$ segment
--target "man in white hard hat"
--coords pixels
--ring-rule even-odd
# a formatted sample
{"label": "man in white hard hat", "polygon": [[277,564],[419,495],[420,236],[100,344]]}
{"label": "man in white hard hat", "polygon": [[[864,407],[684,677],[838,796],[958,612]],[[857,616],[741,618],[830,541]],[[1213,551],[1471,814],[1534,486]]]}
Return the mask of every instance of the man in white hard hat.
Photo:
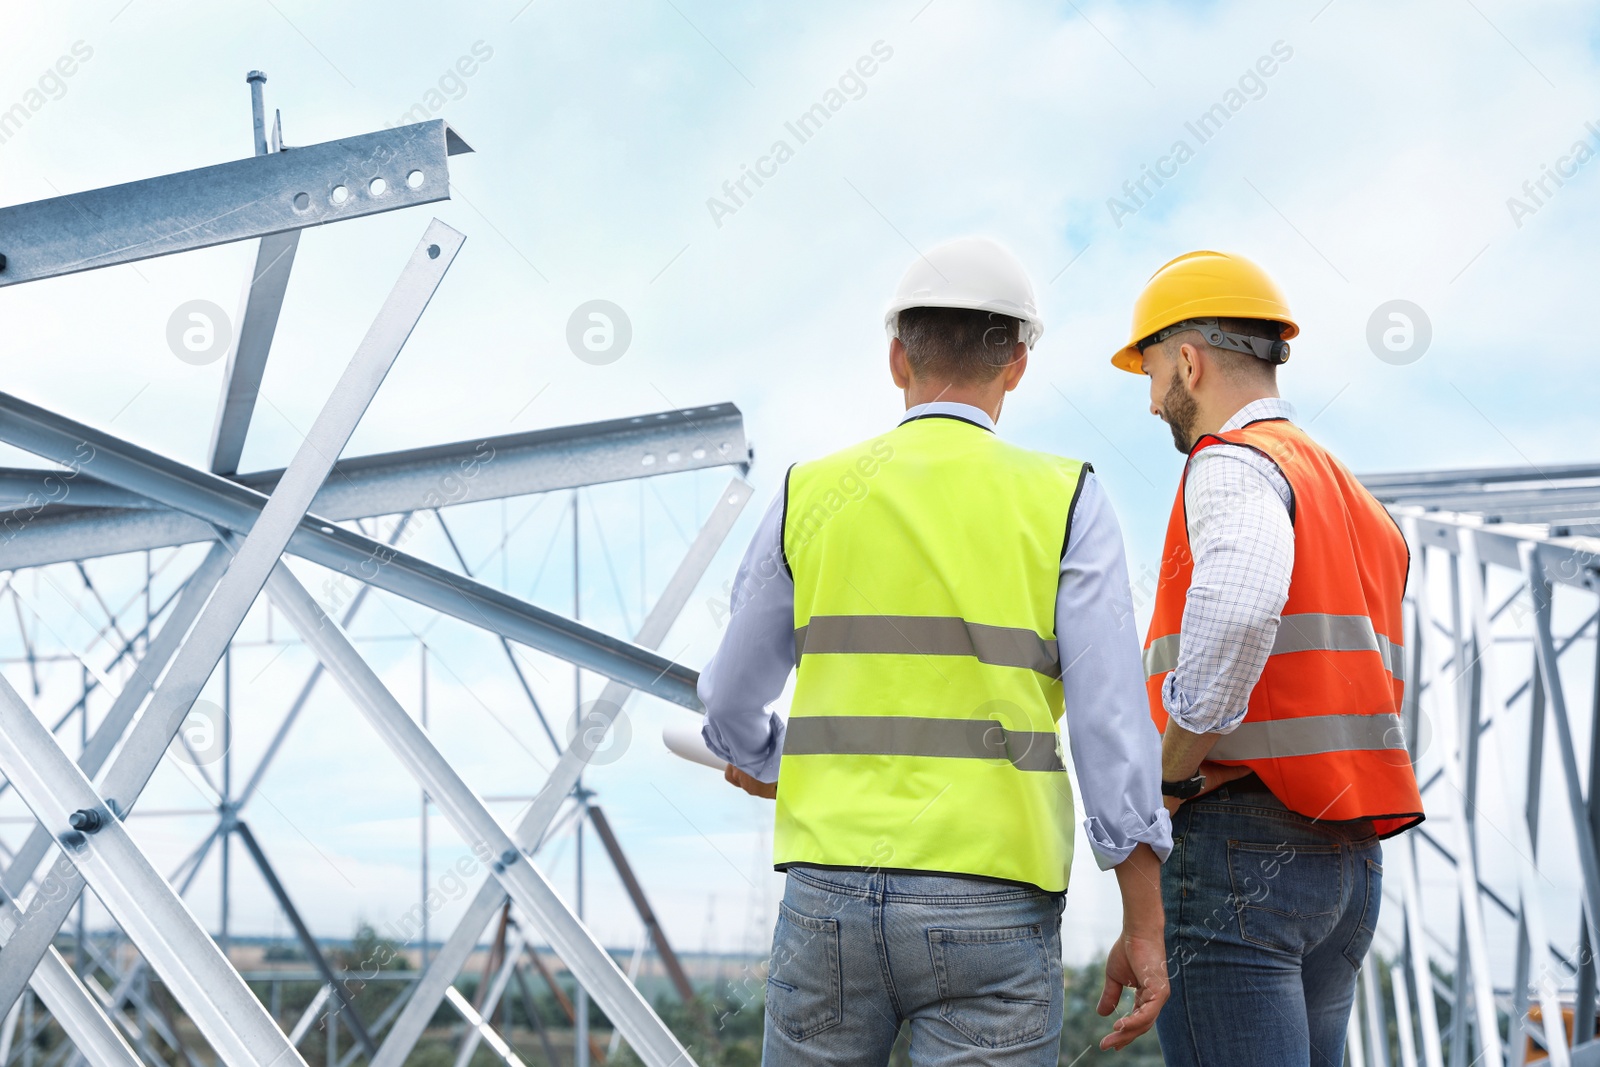
{"label": "man in white hard hat", "polygon": [[[1005,396],[1019,384],[1042,328],[1029,278],[1013,255],[989,239],[965,238],[934,248],[911,265],[887,314],[890,374],[908,409],[896,429],[790,471],[736,573],[727,632],[699,682],[706,745],[727,761],[730,782],[776,801],[775,866],[788,874],[768,969],[764,1062],[769,1065],[884,1065],[905,1022],[914,1064],[1056,1065],[1064,1005],[1060,925],[1073,848],[1073,803],[1057,727],[1063,712],[1085,805],[1085,830],[1100,866],[1117,870],[1125,920],[1109,956],[1100,1013],[1110,1015],[1126,986],[1135,988],[1134,1005],[1101,1044],[1120,1049],[1150,1028],[1167,995],[1158,864],[1171,848],[1170,825],[1159,796],[1159,739],[1147,712],[1120,527],[1088,464],[1008,445],[993,431]],[[799,666],[788,723],[768,709]]]}

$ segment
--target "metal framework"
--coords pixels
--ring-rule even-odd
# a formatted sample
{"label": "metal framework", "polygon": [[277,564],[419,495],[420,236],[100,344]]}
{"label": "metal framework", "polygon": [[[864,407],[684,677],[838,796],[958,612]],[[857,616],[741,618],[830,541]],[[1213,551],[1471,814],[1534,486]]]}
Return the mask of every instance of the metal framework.
{"label": "metal framework", "polygon": [[1600,465],[1375,474],[1361,479],[1388,507],[1405,534],[1413,559],[1406,603],[1406,741],[1422,784],[1428,819],[1421,827],[1385,845],[1385,906],[1375,951],[1362,972],[1348,1048],[1356,1067],[1455,1067],[1483,1063],[1600,1064],[1596,1022],[1596,946],[1600,944],[1600,666],[1594,649],[1600,587]]}
{"label": "metal framework", "polygon": [[[19,849],[0,858],[0,1067],[31,1043],[36,997],[93,1067],[204,1061],[149,992],[154,973],[223,1063],[260,1065],[304,1062],[297,1047],[319,1016],[327,1019],[329,1064],[361,1055],[383,1067],[402,1064],[442,1003],[453,1004],[467,1027],[457,1055],[463,1067],[481,1041],[510,1065],[522,1062],[489,1020],[514,982],[531,1009],[524,967],[530,963],[561,993],[531,944],[548,943],[580,984],[577,1006],[559,996],[579,1028],[579,1063],[589,1060],[586,999],[592,996],[638,1056],[653,1067],[694,1062],[617,964],[555,891],[534,861],[564,807],[595,830],[679,996],[693,992],[614,829],[580,779],[623,704],[635,690],[698,711],[694,672],[656,652],[751,495],[742,477],[752,459],[737,407],[719,404],[345,459],[338,458],[465,240],[437,219],[426,227],[389,296],[287,468],[240,475],[238,465],[303,229],[449,198],[448,158],[471,149],[441,120],[290,150],[265,119],[264,74],[250,72],[256,155],[236,162],[0,209],[0,287],[236,241],[258,242],[203,469],[181,463],[0,392],[0,439],[54,465],[0,471],[0,587],[23,612],[18,570],[71,562],[104,612],[115,655],[107,665],[83,662],[83,698],[52,726],[0,677],[0,795],[14,789],[38,822]],[[339,685],[423,791],[423,836],[430,805],[492,862],[463,919],[410,987],[379,1019],[363,1019],[245,817],[245,809],[323,674]],[[472,576],[463,556],[452,571],[396,547],[413,512],[728,465],[739,468],[631,642],[527,602]],[[560,759],[516,827],[504,828],[439,751],[425,729],[391,693],[345,632],[374,588],[494,634]],[[242,790],[217,789],[217,824],[169,879],[160,874],[123,828],[164,754],[188,741],[179,730],[263,592],[318,660]],[[282,1026],[183,902],[208,855],[221,849],[225,943],[229,844],[237,838],[302,944],[323,990],[295,1024]],[[156,607],[147,582],[143,629],[126,635],[81,561],[198,543],[212,546],[178,592]],[[522,670],[514,642],[609,679],[570,745],[560,744]],[[332,619],[284,562],[289,553],[361,584],[339,620]],[[84,888],[105,906],[138,955],[105,954],[82,934]],[[495,975],[474,1006],[453,985],[496,913]],[[76,906],[80,930],[70,963],[55,944]],[[363,520],[398,515],[387,542],[367,534]],[[90,691],[111,696],[109,709],[91,724]],[[355,1040],[342,1058],[335,1049],[340,1027]]]}
{"label": "metal framework", "polygon": [[[52,465],[0,471],[0,596],[26,609],[18,570],[76,562],[85,592],[103,608],[109,662],[83,662],[83,696],[53,723],[0,678],[0,795],[15,790],[38,823],[19,847],[0,858],[0,1067],[30,1059],[41,1005],[92,1067],[207,1063],[151,990],[156,977],[226,1064],[303,1064],[298,1045],[321,1020],[331,1066],[400,1067],[444,1003],[462,1018],[459,1067],[483,1044],[512,1067],[523,1064],[492,1019],[513,991],[530,1007],[529,967],[550,984],[576,1029],[579,1063],[605,1054],[585,1029],[591,995],[640,1057],[654,1067],[693,1062],[607,951],[555,892],[536,861],[566,812],[579,834],[594,829],[678,995],[693,992],[617,834],[581,777],[627,698],[636,691],[697,711],[694,672],[657,651],[749,498],[747,445],[737,407],[720,404],[341,459],[344,447],[462,246],[463,236],[436,220],[428,225],[301,447],[285,469],[241,474],[237,469],[303,229],[449,198],[449,158],[470,149],[440,120],[289,150],[265,116],[262,74],[250,74],[256,156],[233,163],[0,209],[0,287],[244,239],[258,242],[204,465],[190,466],[0,392],[0,439]],[[1410,544],[1403,725],[1430,819],[1386,848],[1386,905],[1352,1018],[1348,1057],[1358,1067],[1599,1064],[1596,949],[1600,940],[1600,465],[1371,475],[1363,480],[1390,508]],[[384,1013],[364,1019],[249,822],[246,808],[324,675],[341,688],[424,792],[422,834],[431,808],[493,860],[458,924]],[[525,601],[473,575],[441,516],[459,567],[440,567],[399,547],[414,513],[685,470],[739,468],[631,641]],[[387,688],[346,632],[375,589],[494,635],[559,759],[515,826],[503,827],[440,752],[426,729]],[[241,789],[196,775],[217,798],[215,825],[177,869],[163,877],[123,827],[200,694],[263,593],[318,659]],[[295,1021],[261,1001],[183,901],[209,855],[220,854],[224,888],[235,838],[300,940],[321,992]],[[130,634],[93,584],[81,561],[198,543],[211,546],[178,591],[158,605],[147,582],[142,625]],[[536,649],[609,679],[570,745],[556,738],[516,648]],[[288,555],[333,571],[360,588],[334,620],[284,561]],[[85,887],[105,906],[137,952],[104,952],[82,934]],[[454,984],[490,925],[495,946],[474,1004]],[[548,943],[581,985],[573,1004],[530,945]],[[76,910],[79,929],[68,960],[56,940]],[[110,700],[94,721],[91,693]],[[392,515],[386,540],[371,520]]]}

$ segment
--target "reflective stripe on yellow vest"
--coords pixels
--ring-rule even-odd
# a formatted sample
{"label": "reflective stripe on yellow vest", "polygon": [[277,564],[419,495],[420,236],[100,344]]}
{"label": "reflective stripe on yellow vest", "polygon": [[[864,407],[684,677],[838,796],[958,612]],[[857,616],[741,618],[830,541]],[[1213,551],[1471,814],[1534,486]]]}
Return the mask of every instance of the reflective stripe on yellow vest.
{"label": "reflective stripe on yellow vest", "polygon": [[[1330,820],[1370,818],[1380,836],[1390,836],[1422,821],[1422,805],[1399,714],[1405,679],[1401,608],[1409,562],[1404,538],[1387,512],[1338,461],[1290,422],[1273,418],[1198,440],[1190,455],[1222,443],[1247,446],[1273,461],[1291,487],[1295,555],[1288,596],[1274,644],[1240,726],[1219,738],[1208,759],[1249,766],[1286,807],[1309,817]],[[1180,657],[1183,614],[1193,569],[1181,483],[1169,522],[1160,581],[1144,655],[1150,706],[1158,728],[1166,729],[1163,684]]]}
{"label": "reflective stripe on yellow vest", "polygon": [[1057,726],[1063,707],[1054,613],[1065,535],[1085,464],[1015,447],[963,419],[927,415],[837,454],[792,468],[786,485],[783,548],[795,587],[795,646],[799,665],[780,769],[774,848],[778,868],[798,863],[971,874],[1064,891],[1071,863],[1074,817]]}

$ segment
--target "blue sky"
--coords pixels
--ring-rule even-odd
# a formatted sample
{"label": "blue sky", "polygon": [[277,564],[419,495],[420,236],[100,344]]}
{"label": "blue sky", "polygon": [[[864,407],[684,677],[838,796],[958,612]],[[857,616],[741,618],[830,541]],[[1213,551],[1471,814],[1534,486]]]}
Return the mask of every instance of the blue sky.
{"label": "blue sky", "polygon": [[[737,402],[756,450],[754,502],[666,647],[695,667],[716,647],[719,592],[785,467],[889,426],[901,405],[887,375],[881,309],[915,251],[959,233],[988,233],[1013,247],[1034,276],[1047,328],[1000,427],[1014,441],[1092,460],[1121,515],[1134,574],[1152,565],[1180,466],[1166,430],[1148,414],[1145,381],[1110,368],[1140,284],[1165,260],[1198,246],[1248,253],[1278,277],[1303,328],[1281,382],[1311,430],[1359,471],[1596,459],[1589,307],[1600,161],[1570,162],[1577,141],[1600,153],[1595,8],[1578,2],[1033,3],[1021,0],[725,5],[696,0],[317,5],[290,0],[229,5],[101,2],[8,8],[0,18],[0,111],[22,103],[29,115],[0,142],[0,203],[17,203],[238,158],[251,152],[246,70],[263,69],[291,146],[395,125],[418,106],[449,121],[477,151],[451,160],[453,201],[306,233],[243,467],[281,466],[293,452],[432,213],[468,235],[467,244],[350,446],[360,453],[720,401]],[[253,250],[241,244],[5,290],[5,389],[189,462],[202,463],[222,368],[178,361],[165,344],[167,316],[191,298],[233,309]],[[329,689],[267,781],[258,832],[324,934],[405,911],[415,894],[415,791],[342,699]],[[592,777],[675,938],[686,947],[750,947],[781,882],[763,868],[765,807],[659,750],[659,726],[678,710],[636,700],[630,751]],[[484,793],[531,792],[547,754],[493,642],[449,622],[432,629],[434,732]],[[615,561],[584,566],[585,618],[624,633],[659,587],[726,476],[712,472],[586,494]],[[495,581],[562,611],[572,602],[563,549],[538,573],[565,501],[551,500],[518,528],[503,566],[494,545],[535,503],[481,505],[449,519]],[[607,367],[578,361],[564,342],[568,316],[591,298],[618,303],[633,323],[630,350]],[[1433,336],[1422,358],[1400,367],[1378,360],[1365,339],[1373,311],[1395,298],[1421,306]],[[239,670],[265,718],[239,725],[242,762],[304,675],[296,650]],[[1112,880],[1080,866],[1068,950],[1080,957],[1110,938],[1116,918]],[[631,945],[637,929],[608,875],[596,873],[589,912],[602,937]],[[416,706],[416,643],[365,644],[407,706]],[[707,206],[782,139],[793,153],[730,214]],[[251,876],[241,874],[234,923],[244,930],[284,929]],[[1131,214],[1125,189],[1182,141],[1194,153]],[[177,859],[199,823],[149,819],[138,826],[153,850]],[[363,635],[423,630],[429,617],[400,606],[374,608]],[[804,144],[785,127],[834,88],[846,99]],[[194,804],[194,787],[175,771],[158,776],[150,804]],[[1531,214],[1507,205],[1565,156],[1569,178],[1546,184]],[[540,659],[549,705],[571,704],[570,670]],[[1228,116],[1203,144],[1188,126],[1219,103]],[[450,559],[432,527],[412,542],[420,555]],[[76,673],[55,680],[40,708],[57,707]],[[46,77],[63,55],[80,58],[70,78]],[[199,886],[194,907],[213,920],[215,896]],[[106,564],[108,586],[133,578]]]}

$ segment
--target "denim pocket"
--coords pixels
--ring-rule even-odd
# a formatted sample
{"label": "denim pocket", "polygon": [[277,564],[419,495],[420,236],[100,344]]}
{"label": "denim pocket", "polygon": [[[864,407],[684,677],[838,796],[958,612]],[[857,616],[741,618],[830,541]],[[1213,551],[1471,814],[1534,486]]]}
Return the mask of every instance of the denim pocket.
{"label": "denim pocket", "polygon": [[1375,927],[1381,905],[1382,879],[1382,865],[1369,857],[1361,861],[1365,864],[1364,896],[1359,924],[1350,941],[1343,950],[1345,956],[1352,966],[1359,970],[1375,936]]}
{"label": "denim pocket", "polygon": [[803,1041],[842,1022],[842,986],[838,919],[808,917],[781,900],[768,976],[766,1009],[775,1024],[794,1040]]}
{"label": "denim pocket", "polygon": [[1280,951],[1301,954],[1327,937],[1338,922],[1342,895],[1343,859],[1339,846],[1282,843],[1270,844],[1229,840],[1227,848],[1232,891],[1231,905],[1237,912],[1243,940]]}
{"label": "denim pocket", "polygon": [[998,1049],[1040,1038],[1049,1024],[1055,982],[1042,924],[994,929],[959,929],[931,928],[928,932],[931,960],[941,1001],[940,1016],[977,1047]]}

